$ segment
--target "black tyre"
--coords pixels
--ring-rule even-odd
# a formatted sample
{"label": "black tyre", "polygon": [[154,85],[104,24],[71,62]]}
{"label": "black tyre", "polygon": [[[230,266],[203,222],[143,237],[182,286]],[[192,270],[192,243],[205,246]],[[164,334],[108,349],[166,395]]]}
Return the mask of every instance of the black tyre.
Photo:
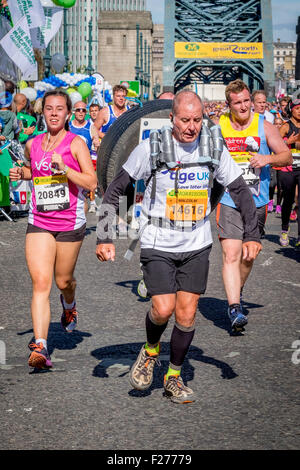
{"label": "black tyre", "polygon": [[[172,107],[172,100],[154,100],[146,103],[141,107],[135,106],[119,117],[111,126],[103,139],[99,148],[97,162],[97,175],[101,193],[104,194],[108,186],[126,161],[130,154],[139,143],[140,118],[168,118]],[[215,179],[211,199],[212,210],[215,208],[223,193],[224,189]],[[207,118],[209,127],[214,124],[211,120]]]}

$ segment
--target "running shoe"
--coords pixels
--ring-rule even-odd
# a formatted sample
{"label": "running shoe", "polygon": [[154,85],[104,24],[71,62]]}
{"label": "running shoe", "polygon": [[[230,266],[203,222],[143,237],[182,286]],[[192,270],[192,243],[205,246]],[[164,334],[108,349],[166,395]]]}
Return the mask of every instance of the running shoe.
{"label": "running shoe", "polygon": [[242,313],[242,310],[240,306],[236,306],[238,307],[229,307],[228,310],[228,316],[231,322],[232,329],[234,332],[238,332],[243,331],[244,326],[248,323],[247,317]]}
{"label": "running shoe", "polygon": [[164,385],[165,395],[173,402],[178,404],[182,404],[191,403],[195,401],[194,393],[193,390],[185,385],[180,375],[176,375],[172,376],[169,376],[167,380],[165,375],[164,380]]}
{"label": "running shoe", "polygon": [[28,361],[29,366],[38,369],[48,369],[52,367],[52,364],[50,356],[48,353],[47,349],[46,349],[41,342],[37,344],[33,342],[34,343],[30,343],[28,347],[31,351]]}
{"label": "running shoe", "polygon": [[139,283],[137,289],[138,295],[142,298],[147,298],[148,296],[148,294],[146,286],[144,280],[142,279]]}
{"label": "running shoe", "polygon": [[279,215],[280,217],[281,213],[281,205],[276,205],[276,210],[275,211],[276,215]]}
{"label": "running shoe", "polygon": [[279,241],[281,246],[285,247],[289,245],[289,238],[288,233],[289,235],[289,230],[287,231],[283,230],[282,229],[281,234]]}
{"label": "running shoe", "polygon": [[270,213],[273,212],[273,200],[270,200],[268,204],[268,209],[266,210]]}
{"label": "running shoe", "polygon": [[151,385],[153,380],[153,372],[155,364],[160,365],[159,359],[159,354],[151,354],[147,352],[144,345],[143,345],[138,356],[136,361],[132,367],[130,371],[130,382],[133,388],[140,390],[144,390],[148,389]]}
{"label": "running shoe", "polygon": [[75,303],[73,308],[71,309],[65,309],[63,301],[63,297],[61,293],[60,298],[63,309],[63,312],[61,318],[61,323],[62,327],[65,331],[69,333],[73,332],[77,325],[77,322],[78,314],[76,310],[76,303]]}
{"label": "running shoe", "polygon": [[296,221],[297,219],[297,213],[296,209],[293,209],[291,212],[290,216],[290,220],[292,221]]}
{"label": "running shoe", "polygon": [[295,248],[300,249],[300,237],[299,237],[295,244]]}

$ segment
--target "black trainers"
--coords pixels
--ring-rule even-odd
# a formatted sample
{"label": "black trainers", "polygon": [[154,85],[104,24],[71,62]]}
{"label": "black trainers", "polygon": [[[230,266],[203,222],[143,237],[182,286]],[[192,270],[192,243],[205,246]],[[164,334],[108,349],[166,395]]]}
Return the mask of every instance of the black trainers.
{"label": "black trainers", "polygon": [[242,313],[242,309],[238,306],[236,307],[228,308],[228,316],[231,322],[232,329],[234,332],[238,332],[243,331],[244,327],[248,322],[247,317]]}

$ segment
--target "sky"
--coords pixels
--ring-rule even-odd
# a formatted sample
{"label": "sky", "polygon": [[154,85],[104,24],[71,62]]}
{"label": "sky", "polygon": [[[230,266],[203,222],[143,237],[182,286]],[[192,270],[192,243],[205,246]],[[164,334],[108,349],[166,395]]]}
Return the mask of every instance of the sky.
{"label": "sky", "polygon": [[[300,0],[271,0],[272,6],[273,32],[273,38],[275,42],[279,37],[282,42],[295,42],[297,38],[295,30],[300,14]],[[160,0],[147,0],[147,7],[152,13],[153,23],[163,23],[164,13],[164,1]]]}

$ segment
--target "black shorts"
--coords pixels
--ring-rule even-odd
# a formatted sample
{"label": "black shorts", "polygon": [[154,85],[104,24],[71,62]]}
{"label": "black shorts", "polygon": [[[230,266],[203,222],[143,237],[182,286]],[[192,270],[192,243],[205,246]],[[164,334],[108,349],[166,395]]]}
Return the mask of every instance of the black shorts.
{"label": "black shorts", "polygon": [[52,235],[54,235],[53,236],[57,242],[74,242],[81,241],[84,239],[86,230],[86,224],[77,229],[69,231],[52,231],[30,224],[28,224],[26,233],[48,233]]}
{"label": "black shorts", "polygon": [[[244,240],[244,224],[242,219],[241,214],[237,209],[219,203],[217,207],[216,214],[217,229],[218,235],[220,239],[229,239]],[[267,205],[255,209],[256,210],[260,235],[262,237],[265,233],[264,229],[267,217]]]}
{"label": "black shorts", "polygon": [[187,252],[178,253],[168,252],[152,249],[142,249],[140,258],[145,285],[150,296],[174,293],[178,291],[183,291],[198,294],[202,294],[206,291],[209,267],[209,256],[211,249],[211,245],[203,249]]}

